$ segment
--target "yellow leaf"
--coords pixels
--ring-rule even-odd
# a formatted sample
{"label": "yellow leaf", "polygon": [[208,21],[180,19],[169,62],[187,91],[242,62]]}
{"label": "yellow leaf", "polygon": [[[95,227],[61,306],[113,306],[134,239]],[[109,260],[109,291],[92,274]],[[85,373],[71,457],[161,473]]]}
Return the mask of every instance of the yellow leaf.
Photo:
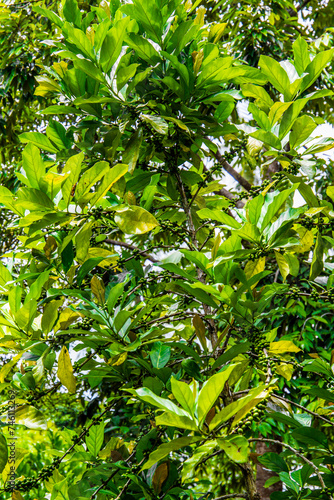
{"label": "yellow leaf", "polygon": [[115,221],[117,225],[123,233],[128,234],[143,234],[148,232],[155,228],[159,223],[151,213],[144,209],[140,207],[136,206],[130,206],[128,207],[123,207],[122,209],[118,209],[115,217]]}
{"label": "yellow leaf", "polygon": [[118,355],[113,358],[112,359],[113,362],[111,363],[113,367],[114,366],[118,366],[122,364],[126,361],[128,354],[127,352],[124,352]]}
{"label": "yellow leaf", "polygon": [[66,74],[68,66],[68,65],[69,64],[64,61],[60,61],[58,64],[58,62],[53,64],[53,68],[60,77],[62,77]]}
{"label": "yellow leaf", "polygon": [[301,244],[290,247],[290,250],[295,252],[298,253],[303,253],[309,251],[313,245],[314,241],[314,236],[312,232],[304,227],[299,225],[295,226],[292,228],[296,230],[300,238],[300,243]]}
{"label": "yellow leaf", "polygon": [[163,483],[165,482],[168,476],[169,467],[167,462],[163,462],[165,463],[160,464],[156,469],[153,476],[152,481],[153,488],[156,494],[160,494]]}
{"label": "yellow leaf", "polygon": [[14,500],[24,500],[24,499],[20,492],[15,490],[12,492],[12,496],[11,499]]}
{"label": "yellow leaf", "polygon": [[[252,261],[248,261],[245,267],[244,271],[246,275],[247,280],[249,280],[254,276],[257,274],[261,273],[265,268],[265,264],[266,258],[263,256],[256,260]],[[251,287],[251,289],[255,288],[258,282],[255,282]]]}
{"label": "yellow leaf", "polygon": [[21,357],[23,354],[23,352],[22,352],[18,354],[3,366],[0,371],[0,383],[2,383],[4,382],[7,375],[8,375],[12,368],[17,362]]}
{"label": "yellow leaf", "polygon": [[288,352],[299,352],[302,350],[296,346],[292,341],[278,341],[276,342],[272,342],[270,343],[269,354],[272,355],[277,355],[282,354]]}
{"label": "yellow leaf", "polygon": [[47,259],[50,259],[53,252],[57,247],[57,243],[54,237],[52,236],[48,236],[46,243],[43,249]]}
{"label": "yellow leaf", "polygon": [[283,278],[283,282],[285,282],[288,275],[289,275],[290,271],[289,265],[287,261],[283,255],[276,251],[275,250],[275,255],[278,266],[281,274]]}
{"label": "yellow leaf", "polygon": [[86,30],[86,35],[90,42],[93,47],[94,45],[95,32],[94,30],[90,25]]}
{"label": "yellow leaf", "polygon": [[193,318],[193,325],[195,329],[196,333],[197,336],[201,343],[204,350],[207,350],[206,338],[205,334],[206,332],[206,328],[204,323],[198,314],[194,314],[196,315]]}
{"label": "yellow leaf", "polygon": [[13,463],[7,462],[7,463],[2,473],[2,479],[4,483],[5,483],[13,466],[14,466],[16,470],[24,457],[28,452],[28,450],[16,447],[15,452],[15,462]]}
{"label": "yellow leaf", "polygon": [[200,51],[195,51],[192,53],[193,65],[193,70],[195,75],[197,75],[199,71],[203,61],[204,55],[203,49],[200,49]]}
{"label": "yellow leaf", "polygon": [[289,364],[282,363],[277,367],[276,368],[276,373],[283,376],[285,379],[289,381],[291,379],[294,369],[293,365]]}
{"label": "yellow leaf", "polygon": [[91,290],[93,294],[94,294],[98,302],[103,305],[105,301],[105,288],[103,282],[95,275],[94,275],[91,281]]}
{"label": "yellow leaf", "polygon": [[78,318],[81,316],[81,315],[69,308],[66,308],[61,312],[58,320],[54,327],[55,332],[59,330],[64,330]]}
{"label": "yellow leaf", "polygon": [[73,369],[69,353],[66,347],[63,346],[58,359],[58,367],[57,374],[60,381],[68,390],[71,394],[76,392],[76,380],[73,374]]}

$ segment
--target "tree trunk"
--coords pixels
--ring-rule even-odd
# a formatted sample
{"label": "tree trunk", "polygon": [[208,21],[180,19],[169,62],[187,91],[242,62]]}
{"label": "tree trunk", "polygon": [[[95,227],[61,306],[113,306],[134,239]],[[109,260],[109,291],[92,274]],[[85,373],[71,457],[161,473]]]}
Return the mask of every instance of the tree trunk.
{"label": "tree trunk", "polygon": [[[262,500],[270,500],[271,493],[278,491],[282,491],[282,485],[281,481],[278,482],[272,485],[268,488],[264,488],[265,482],[276,474],[268,470],[264,469],[257,460],[256,486],[256,488],[259,493]],[[267,452],[282,453],[282,447],[276,443],[272,443],[268,445],[262,442],[257,442],[256,448],[256,452],[258,455],[262,455]]]}

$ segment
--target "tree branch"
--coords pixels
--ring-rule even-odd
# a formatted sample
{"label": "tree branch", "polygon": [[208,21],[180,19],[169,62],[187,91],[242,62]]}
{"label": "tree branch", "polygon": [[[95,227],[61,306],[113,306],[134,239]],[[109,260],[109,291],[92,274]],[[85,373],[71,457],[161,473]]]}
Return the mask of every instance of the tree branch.
{"label": "tree branch", "polygon": [[[262,442],[275,443],[290,450],[291,451],[297,456],[310,466],[312,467],[318,478],[322,488],[323,489],[327,488],[325,484],[318,468],[315,464],[306,458],[306,457],[291,446],[279,441],[274,439],[264,438],[251,438],[247,440],[250,442],[255,442],[259,441]],[[330,495],[331,500],[334,498]]]}
{"label": "tree branch", "polygon": [[319,414],[308,409],[303,406],[292,401],[283,397],[279,396],[275,394],[272,394],[272,397],[274,397],[282,401],[284,401],[295,406],[312,415],[317,418],[318,418],[331,425],[334,426],[334,423],[332,422],[328,419]]}
{"label": "tree branch", "polygon": [[[216,193],[225,197],[230,200],[234,200],[235,198],[235,197],[231,192],[224,188],[222,188]],[[239,208],[243,208],[245,205],[245,203],[240,200],[239,199],[236,203],[236,207]]]}
{"label": "tree branch", "polygon": [[144,257],[154,263],[158,263],[159,261],[149,254],[147,252],[139,250],[138,248],[131,244],[124,242],[111,239],[107,239],[103,241],[106,243],[114,246],[118,246],[133,250],[137,250]]}
{"label": "tree branch", "polygon": [[226,171],[247,191],[250,191],[252,186],[249,182],[230,165],[224,158],[218,150],[216,153],[213,153],[215,158],[224,169]]}

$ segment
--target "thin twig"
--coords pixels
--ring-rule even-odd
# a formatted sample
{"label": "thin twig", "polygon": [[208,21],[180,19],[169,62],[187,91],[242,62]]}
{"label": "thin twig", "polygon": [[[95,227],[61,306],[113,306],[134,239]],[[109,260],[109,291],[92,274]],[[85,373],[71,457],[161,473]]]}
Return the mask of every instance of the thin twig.
{"label": "thin twig", "polygon": [[233,498],[237,499],[238,498],[244,498],[248,499],[249,497],[250,496],[246,493],[237,494],[233,493],[234,494],[228,494],[220,496],[212,500],[223,500]]}
{"label": "thin twig", "polygon": [[319,414],[308,409],[301,405],[283,397],[279,396],[275,394],[272,394],[271,396],[283,401],[284,401],[295,406],[312,415],[317,418],[318,418],[331,425],[334,426],[334,423],[332,422],[328,419]]}
{"label": "thin twig", "polygon": [[118,246],[137,251],[144,257],[154,263],[158,263],[159,261],[149,254],[147,252],[140,250],[135,246],[131,244],[124,242],[111,239],[107,239],[103,241],[106,243],[114,246]]}
{"label": "thin twig", "polygon": [[[312,467],[318,478],[322,488],[323,489],[327,488],[325,484],[318,468],[315,464],[306,458],[306,457],[291,446],[278,440],[266,438],[251,438],[247,440],[250,442],[265,442],[279,444],[279,445],[288,449],[310,466]],[[330,494],[330,499],[333,500],[333,498]]]}

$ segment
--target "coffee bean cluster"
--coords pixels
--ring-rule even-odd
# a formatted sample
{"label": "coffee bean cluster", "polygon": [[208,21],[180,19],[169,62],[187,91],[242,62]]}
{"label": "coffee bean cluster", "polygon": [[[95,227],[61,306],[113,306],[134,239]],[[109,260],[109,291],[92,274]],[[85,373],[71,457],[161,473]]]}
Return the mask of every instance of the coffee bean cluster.
{"label": "coffee bean cluster", "polygon": [[247,336],[248,339],[251,343],[251,363],[252,365],[256,364],[260,369],[266,370],[269,362],[271,367],[274,363],[268,358],[267,358],[264,352],[264,349],[268,349],[270,344],[266,339],[264,333],[254,326],[248,329]]}
{"label": "coffee bean cluster", "polygon": [[257,249],[256,252],[250,255],[249,258],[250,261],[254,261],[260,258],[268,255],[268,251],[265,249]]}
{"label": "coffee bean cluster", "polygon": [[318,228],[319,231],[323,231],[334,230],[334,220],[332,220],[327,222],[326,223],[324,218],[319,216],[317,220],[315,220],[310,217],[306,216],[302,216],[298,221],[298,223],[304,227],[309,230],[311,230],[314,228]]}
{"label": "coffee bean cluster", "polygon": [[80,324],[80,328],[84,330],[89,331],[91,328],[93,324],[94,320],[92,318],[84,317],[81,323]]}
{"label": "coffee bean cluster", "polygon": [[101,219],[104,210],[102,206],[100,206],[98,207],[92,208],[88,213],[87,211],[87,215],[94,218],[96,220],[97,220]]}
{"label": "coffee bean cluster", "polygon": [[[15,490],[26,492],[38,487],[38,485],[41,481],[46,480],[53,475],[53,471],[59,467],[61,460],[60,457],[54,458],[51,465],[44,466],[36,478],[27,478],[21,481],[15,481]],[[5,491],[8,492],[12,491],[12,487],[8,485],[9,486],[5,486]]]}
{"label": "coffee bean cluster", "polygon": [[327,293],[327,298],[326,296],[325,301],[332,303],[334,303],[334,287],[333,287],[329,289]]}
{"label": "coffee bean cluster", "polygon": [[266,403],[262,401],[246,415],[246,419],[241,422],[236,429],[236,433],[243,434],[250,430],[253,423],[257,423],[263,418],[266,408]]}
{"label": "coffee bean cluster", "polygon": [[310,299],[314,300],[318,300],[319,299],[319,295],[320,295],[318,291],[314,289],[313,288],[310,294]]}
{"label": "coffee bean cluster", "polygon": [[300,290],[298,286],[292,286],[289,290],[289,294],[290,298],[295,299],[293,300],[298,300],[300,297]]}
{"label": "coffee bean cluster", "polygon": [[[221,173],[223,168],[221,164],[217,163],[216,163],[210,170],[203,173],[203,180],[198,183],[198,187],[202,187],[201,188],[205,187],[208,183],[213,181],[214,177],[214,174]],[[224,158],[225,160],[225,156],[224,154]]]}
{"label": "coffee bean cluster", "polygon": [[188,236],[188,232],[186,228],[184,226],[180,226],[177,222],[174,222],[166,220],[159,221],[159,222],[161,229],[161,231],[166,231],[170,232],[174,236],[175,236],[177,241],[180,242],[184,241],[184,239]]}

